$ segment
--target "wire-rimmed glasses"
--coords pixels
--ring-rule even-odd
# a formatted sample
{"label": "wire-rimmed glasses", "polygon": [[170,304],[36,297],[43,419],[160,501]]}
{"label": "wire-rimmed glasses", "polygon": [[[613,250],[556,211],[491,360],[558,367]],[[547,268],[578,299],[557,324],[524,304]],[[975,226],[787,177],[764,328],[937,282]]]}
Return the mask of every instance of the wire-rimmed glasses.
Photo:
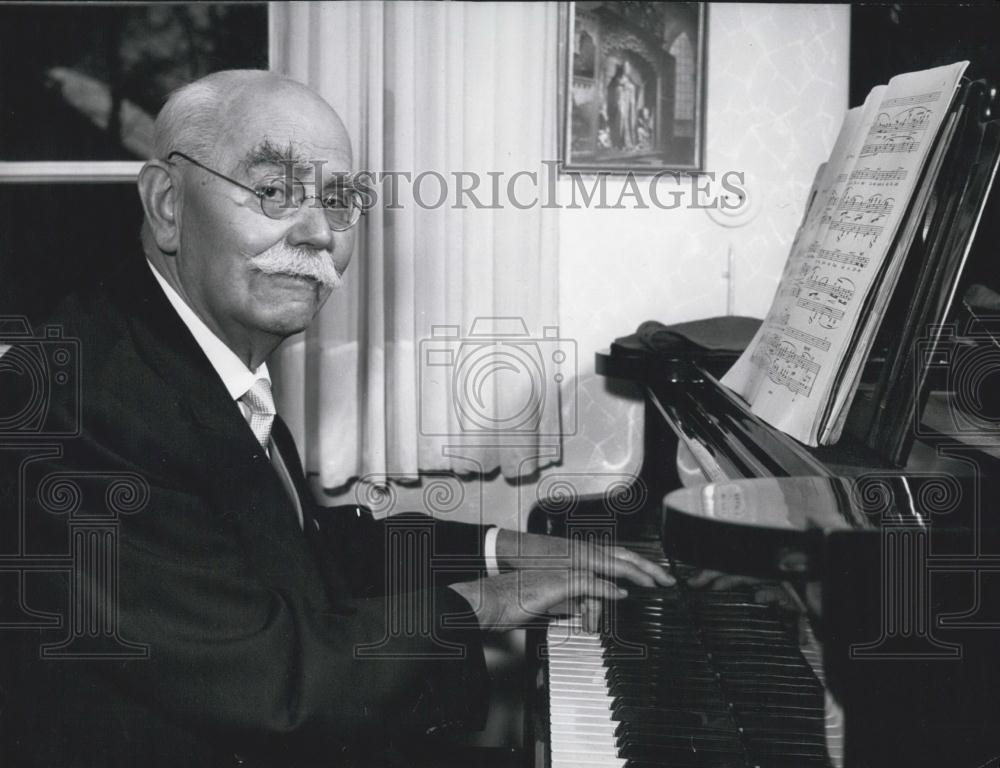
{"label": "wire-rimmed glasses", "polygon": [[357,223],[363,213],[363,198],[358,190],[346,185],[341,185],[319,195],[308,195],[304,183],[288,176],[269,178],[252,187],[229,177],[180,151],[174,150],[167,155],[166,163],[175,155],[179,156],[198,167],[255,195],[259,201],[262,213],[269,218],[279,220],[292,216],[308,199],[317,199],[323,208],[329,227],[335,231],[346,231]]}

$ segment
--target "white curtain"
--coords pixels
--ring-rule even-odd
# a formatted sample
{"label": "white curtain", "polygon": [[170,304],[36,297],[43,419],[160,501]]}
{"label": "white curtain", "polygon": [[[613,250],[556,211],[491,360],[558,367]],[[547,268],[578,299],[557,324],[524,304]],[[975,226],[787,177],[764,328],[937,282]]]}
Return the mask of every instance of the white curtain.
{"label": "white curtain", "polygon": [[[557,10],[555,3],[469,3],[347,2],[272,4],[273,33],[278,35],[272,67],[312,86],[337,109],[352,136],[356,168],[378,173],[397,172],[398,206],[387,208],[388,181],[373,184],[380,200],[360,222],[355,256],[344,282],[307,332],[287,341],[272,360],[280,411],[294,431],[308,471],[317,472],[323,488],[336,488],[357,477],[411,477],[428,470],[493,471],[499,466],[506,477],[523,477],[560,458],[560,382],[573,377],[573,350],[557,338],[557,210],[543,208],[556,154]],[[477,199],[490,206],[493,185],[499,183],[499,207],[480,210],[458,188],[472,185],[470,173],[480,177]],[[537,175],[517,177],[513,190],[519,209],[508,196],[508,185],[519,170]],[[447,201],[436,204],[445,189]]]}

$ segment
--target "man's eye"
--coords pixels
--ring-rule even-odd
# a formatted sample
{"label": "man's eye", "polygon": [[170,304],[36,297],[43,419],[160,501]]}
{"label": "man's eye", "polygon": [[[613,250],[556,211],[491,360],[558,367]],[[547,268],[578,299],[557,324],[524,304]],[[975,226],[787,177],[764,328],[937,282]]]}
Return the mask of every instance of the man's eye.
{"label": "man's eye", "polygon": [[258,188],[263,198],[264,199],[270,201],[283,201],[285,198],[285,190],[283,186],[275,184],[265,184]]}
{"label": "man's eye", "polygon": [[322,199],[322,203],[325,208],[339,208],[341,209],[350,207],[350,197],[349,193],[340,191],[330,192],[323,195]]}

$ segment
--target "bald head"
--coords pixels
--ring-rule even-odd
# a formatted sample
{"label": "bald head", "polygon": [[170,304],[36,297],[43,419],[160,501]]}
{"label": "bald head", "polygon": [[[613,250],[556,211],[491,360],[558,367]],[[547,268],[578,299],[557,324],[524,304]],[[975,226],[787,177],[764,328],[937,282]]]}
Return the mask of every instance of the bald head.
{"label": "bald head", "polygon": [[[212,74],[174,92],[158,116],[154,136],[157,155],[143,166],[138,182],[145,213],[143,243],[147,258],[203,322],[253,371],[281,339],[305,328],[329,296],[349,262],[354,242],[354,230],[334,229],[322,201],[328,193],[338,200],[353,164],[350,141],[342,122],[330,105],[303,84],[269,71],[235,70]],[[263,203],[282,191],[291,191],[291,205],[278,216]],[[296,205],[289,180],[307,195]],[[170,156],[177,151],[188,157]]]}
{"label": "bald head", "polygon": [[265,70],[227,70],[210,74],[173,92],[157,117],[154,130],[154,147],[157,158],[166,158],[170,152],[180,151],[209,163],[219,160],[219,149],[230,143],[234,133],[239,133],[248,121],[281,121],[285,110],[307,111],[309,120],[318,124],[327,124],[349,150],[350,142],[340,117],[320,96],[303,84],[285,76]]}

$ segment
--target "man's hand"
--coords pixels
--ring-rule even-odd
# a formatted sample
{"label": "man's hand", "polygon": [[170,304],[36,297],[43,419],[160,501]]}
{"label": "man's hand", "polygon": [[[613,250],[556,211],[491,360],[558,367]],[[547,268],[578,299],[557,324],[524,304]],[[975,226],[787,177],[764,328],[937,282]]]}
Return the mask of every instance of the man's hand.
{"label": "man's hand", "polygon": [[[620,546],[606,547],[558,537],[523,533],[502,529],[498,533],[496,544],[498,562],[501,568],[517,572],[533,568],[559,569],[582,572],[596,578],[627,581],[642,587],[671,586],[676,582],[663,567]],[[577,602],[585,628],[589,631],[596,631],[602,610],[601,600],[579,594]]]}
{"label": "man's hand", "polygon": [[520,533],[502,528],[498,534],[496,543],[497,557],[501,569],[512,570],[561,567],[579,569],[607,579],[625,580],[641,587],[670,586],[675,583],[674,578],[661,566],[620,546],[607,547],[550,536]]}
{"label": "man's hand", "polygon": [[603,600],[627,597],[627,591],[586,571],[558,568],[553,569],[516,571],[474,581],[457,583],[448,586],[470,602],[482,630],[501,632],[521,626],[536,618],[571,613],[573,605],[579,601],[585,631],[593,632],[598,631]]}

